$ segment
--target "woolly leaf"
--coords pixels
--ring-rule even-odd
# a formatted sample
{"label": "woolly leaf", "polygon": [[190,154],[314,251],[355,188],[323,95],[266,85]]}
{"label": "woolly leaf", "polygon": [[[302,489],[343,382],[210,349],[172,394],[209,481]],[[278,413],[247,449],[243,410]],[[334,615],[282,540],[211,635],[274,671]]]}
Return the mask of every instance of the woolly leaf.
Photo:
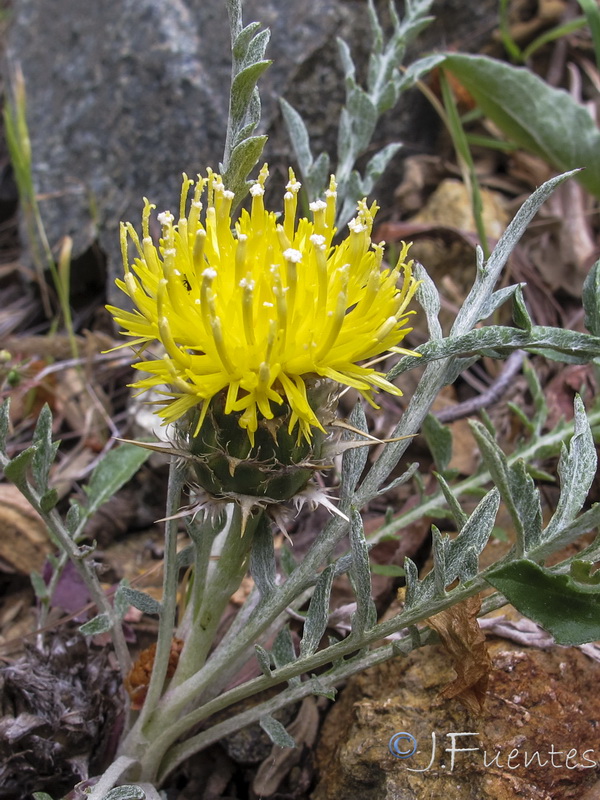
{"label": "woolly leaf", "polygon": [[303,637],[300,646],[300,656],[305,657],[313,654],[316,650],[326,629],[329,617],[329,603],[332,585],[335,572],[335,565],[329,565],[323,571],[317,580],[304,625]]}
{"label": "woolly leaf", "polygon": [[125,613],[130,605],[148,615],[160,615],[162,611],[162,604],[146,593],[122,584],[118,588],[115,595],[115,606],[121,611],[120,616]]}
{"label": "woolly leaf", "polygon": [[444,425],[432,414],[428,414],[423,423],[422,431],[438,471],[442,473],[445,471],[452,456],[452,435],[449,427]]}
{"label": "woolly leaf", "polygon": [[52,414],[48,405],[44,404],[38,418],[32,439],[32,443],[36,449],[34,455],[32,462],[32,473],[38,490],[43,493],[47,488],[50,469],[54,461],[59,443],[52,443]]}
{"label": "woolly leaf", "polygon": [[561,494],[554,514],[544,532],[544,539],[549,541],[576,517],[583,505],[596,474],[597,456],[594,442],[588,419],[581,398],[577,395],[574,402],[574,433],[568,448],[563,448],[559,463],[558,470],[561,486]]}
{"label": "woolly leaf", "polygon": [[27,473],[31,463],[35,454],[35,447],[31,446],[10,460],[4,469],[4,473],[7,478],[19,488],[26,486],[27,480]]}
{"label": "woolly leaf", "polygon": [[107,632],[112,628],[113,622],[107,613],[102,613],[80,626],[79,630],[84,635],[91,636]]}
{"label": "woolly leaf", "polygon": [[[351,497],[362,474],[368,458],[368,446],[350,448],[344,452],[342,457],[341,488],[340,494],[343,501]],[[358,400],[348,420],[349,425],[368,434],[368,426],[362,403]],[[344,431],[344,440],[356,439],[357,435],[350,431]]]}
{"label": "woolly leaf", "polygon": [[150,451],[132,444],[122,444],[109,451],[95,468],[88,484],[84,489],[88,498],[88,506],[85,514],[89,516],[111,498],[118,490],[134,476],[150,455]]}
{"label": "woolly leaf", "polygon": [[271,596],[277,587],[275,581],[277,574],[273,538],[269,525],[263,518],[259,524],[253,538],[250,561],[250,572],[263,600]]}
{"label": "woolly leaf", "polygon": [[371,578],[368,546],[365,537],[361,515],[356,511],[352,509],[350,531],[350,543],[353,562],[350,574],[352,578],[356,599],[357,608],[352,618],[352,632],[360,636],[365,630],[371,628],[376,622],[377,614],[371,591]]}
{"label": "woolly leaf", "polygon": [[585,312],[584,324],[589,332],[596,336],[600,336],[600,260],[594,264],[586,278],[583,285],[582,301]]}
{"label": "woolly leaf", "polygon": [[270,715],[266,715],[259,720],[261,728],[266,732],[273,744],[283,748],[296,748],[296,743],[280,722]]}
{"label": "woolly leaf", "polygon": [[271,677],[272,672],[271,669],[271,660],[268,652],[259,644],[255,644],[254,646],[257,659],[259,665],[262,672],[265,677]]}

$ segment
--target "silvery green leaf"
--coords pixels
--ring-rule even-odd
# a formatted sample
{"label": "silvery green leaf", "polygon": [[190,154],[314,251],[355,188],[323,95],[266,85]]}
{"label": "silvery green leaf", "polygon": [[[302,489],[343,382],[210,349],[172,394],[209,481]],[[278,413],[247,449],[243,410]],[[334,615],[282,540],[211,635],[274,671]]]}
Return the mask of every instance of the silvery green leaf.
{"label": "silvery green leaf", "polygon": [[236,74],[233,80],[231,91],[231,107],[233,119],[239,121],[243,120],[247,110],[257,83],[261,76],[272,63],[267,60],[263,60],[249,65]]}
{"label": "silvery green leaf", "polygon": [[113,627],[113,622],[107,613],[102,613],[80,626],[79,630],[83,635],[90,636],[105,633]]}
{"label": "silvery green leaf", "polygon": [[432,279],[431,279],[423,265],[416,260],[413,265],[413,275],[420,283],[416,295],[417,302],[421,305],[425,313],[429,332],[431,339],[442,339],[443,335],[441,326],[439,322],[439,316],[441,305],[439,293]]}
{"label": "silvery green leaf", "polygon": [[259,720],[260,727],[266,732],[273,744],[285,748],[295,748],[296,744],[294,740],[286,730],[284,726],[280,722],[270,715],[266,715]]}
{"label": "silvery green leaf", "polygon": [[284,99],[280,98],[280,105],[283,117],[287,127],[289,135],[300,171],[303,176],[307,175],[313,163],[313,157],[311,151],[309,134],[303,119],[293,106]]}
{"label": "silvery green leaf", "polygon": [[[297,656],[295,650],[291,633],[288,625],[285,625],[279,632],[274,641],[271,654],[276,668],[278,669],[296,660]],[[301,681],[301,677],[297,675],[288,680],[289,687],[298,685]]]}
{"label": "silvery green leaf", "polygon": [[398,93],[413,87],[416,82],[420,80],[439,64],[444,61],[444,56],[440,54],[436,55],[432,55],[421,58],[409,65],[399,78],[397,85],[397,89]]}
{"label": "silvery green leaf", "polygon": [[583,505],[596,474],[597,456],[593,438],[582,399],[577,395],[574,402],[574,433],[568,448],[563,447],[558,467],[561,487],[560,497],[554,514],[544,532],[545,541],[550,541],[567,525],[572,522]]}
{"label": "silvery green leaf", "polygon": [[291,662],[296,660],[296,655],[290,630],[287,624],[278,633],[273,643],[272,654],[276,668],[282,667]]}
{"label": "silvery green leaf", "polygon": [[433,579],[434,597],[441,598],[445,596],[446,592],[446,585],[450,582],[447,578],[446,565],[446,560],[449,542],[449,535],[442,535],[437,526],[432,525],[432,546],[433,566],[432,571]]}
{"label": "silvery green leaf", "polygon": [[298,566],[292,551],[284,542],[279,552],[281,567],[284,575],[289,577],[295,570]]}
{"label": "silvery green leaf", "polygon": [[351,117],[346,107],[343,107],[340,113],[337,142],[337,150],[338,164],[353,163],[352,150],[352,136]]}
{"label": "silvery green leaf", "polygon": [[535,411],[531,424],[532,433],[539,434],[542,430],[548,416],[548,406],[545,395],[536,372],[531,366],[528,360],[525,360],[523,364],[523,373],[526,379],[529,391],[533,399]]}
{"label": "silvery green leaf", "polygon": [[572,170],[549,180],[536,190],[523,204],[499,240],[486,264],[478,265],[476,280],[453,324],[451,334],[457,335],[471,329],[481,315],[481,310],[486,304],[486,299],[495,285],[511,253],[539,209],[561,183],[576,174],[579,170]]}
{"label": "silvery green leaf", "polygon": [[444,425],[432,414],[428,414],[424,421],[422,428],[422,433],[427,443],[437,470],[442,473],[445,471],[452,456],[452,434],[449,427]]}
{"label": "silvery green leaf", "polygon": [[519,522],[515,527],[517,532],[518,542],[521,546],[521,552],[528,552],[539,544],[542,538],[542,512],[539,493],[532,478],[528,473],[523,460],[518,460],[509,469],[509,479],[513,501]]}
{"label": "silvery green leaf", "polygon": [[437,480],[447,502],[454,521],[459,531],[463,528],[468,519],[468,515],[463,511],[455,495],[444,477],[436,472],[433,473]]}
{"label": "silvery green leaf", "polygon": [[[353,494],[368,459],[368,446],[350,448],[344,452],[342,458],[340,497],[343,502],[347,501]],[[348,420],[349,425],[368,434],[367,421],[361,401],[357,400]],[[343,440],[356,439],[357,435],[350,431],[344,431]]]}
{"label": "silvery green leaf", "polygon": [[335,563],[335,577],[348,573],[352,566],[352,553],[343,556],[338,559]]}
{"label": "silvery green leaf", "polygon": [[29,576],[36,598],[40,601],[49,599],[48,591],[48,587],[42,576],[37,571],[32,571]]}
{"label": "silvery green leaf", "polygon": [[513,297],[517,289],[525,287],[526,283],[519,283],[494,291],[486,304],[481,310],[479,319],[476,321],[482,321],[492,316],[497,309],[502,306],[505,302]]}
{"label": "silvery green leaf", "polygon": [[273,594],[276,588],[277,565],[276,567],[273,537],[268,524],[263,518],[254,535],[250,559],[250,572],[263,600],[265,600]]}
{"label": "silvery green leaf", "polygon": [[402,143],[390,143],[383,148],[370,159],[367,164],[365,169],[363,186],[365,195],[369,195],[377,181],[385,171],[390,161],[402,146]]}
{"label": "silvery green leaf", "polygon": [[311,687],[314,695],[326,697],[328,700],[334,701],[337,694],[337,688],[325,685],[319,677],[313,674],[311,677]]}
{"label": "silvery green leaf", "polygon": [[84,489],[88,499],[87,515],[91,515],[106,502],[126,483],[134,476],[150,455],[150,450],[131,444],[121,444],[108,452],[99,463],[93,471],[88,484]]}
{"label": "silvery green leaf", "polygon": [[232,49],[232,53],[233,57],[237,63],[241,63],[245,60],[251,40],[260,26],[260,22],[252,22],[242,29],[236,37]]}
{"label": "silvery green leaf", "polygon": [[76,532],[80,524],[82,517],[85,511],[77,500],[72,500],[65,519],[67,529],[71,536]]}
{"label": "silvery green leaf", "polygon": [[521,542],[523,541],[523,521],[520,516],[514,500],[507,460],[506,456],[488,430],[478,420],[470,420],[469,422],[472,432],[480,450],[484,464],[491,476],[493,482],[498,489],[505,503],[510,514]]}
{"label": "silvery green leaf", "polygon": [[458,578],[464,582],[474,577],[478,568],[478,557],[485,546],[491,534],[497,514],[500,502],[500,494],[495,488],[486,494],[474,510],[458,535],[448,543],[446,550],[446,576],[447,584],[451,583]]}
{"label": "silvery green leaf", "polygon": [[330,168],[330,160],[329,156],[326,152],[322,152],[312,164],[309,170],[304,175],[308,197],[310,201],[314,200],[321,196],[325,190],[329,176]]}
{"label": "silvery green leaf", "polygon": [[243,59],[243,66],[245,67],[261,61],[264,57],[270,38],[270,30],[267,28],[257,33],[250,41]]}
{"label": "silvery green leaf", "polygon": [[345,78],[347,81],[351,81],[352,85],[356,85],[354,80],[355,78],[355,67],[350,50],[346,42],[342,39],[338,37],[337,40],[338,50]]}
{"label": "silvery green leaf", "polygon": [[250,137],[237,145],[232,150],[228,168],[223,175],[223,180],[225,184],[235,195],[234,203],[240,202],[247,193],[248,189],[246,182],[246,177],[252,170],[259,160],[268,137],[263,135]]}
{"label": "silvery green leaf", "polygon": [[372,54],[378,54],[383,51],[384,33],[381,25],[374,5],[373,0],[368,0],[368,12],[372,38],[372,44],[371,48]]}
{"label": "silvery green leaf", "polygon": [[162,604],[149,595],[141,591],[125,585],[120,585],[115,595],[115,605],[124,615],[130,605],[148,615],[160,615],[162,611]]}
{"label": "silvery green leaf", "polygon": [[10,398],[6,398],[0,406],[0,453],[5,454],[6,443],[9,427],[9,420]]}
{"label": "silvery green leaf", "polygon": [[317,580],[304,625],[303,637],[300,644],[300,658],[305,657],[313,654],[317,649],[327,626],[329,615],[329,602],[335,570],[334,565],[328,565],[321,573]]}
{"label": "silvery green leaf", "polygon": [[368,95],[364,90],[357,86],[350,94],[346,106],[350,115],[351,121],[351,128],[352,146],[356,155],[362,153],[368,146],[374,131],[378,116],[376,109]]}
{"label": "silvery green leaf", "polygon": [[34,800],[53,800],[52,796],[48,794],[45,792],[34,792],[32,796]]}
{"label": "silvery green leaf", "polygon": [[418,575],[418,570],[414,562],[407,556],[404,561],[404,566],[406,581],[406,587],[405,608],[409,610],[420,603],[423,595],[422,586],[419,582]]}
{"label": "silvery green leaf", "polygon": [[255,650],[255,654],[260,668],[264,676],[268,678],[272,676],[271,665],[271,660],[269,654],[263,647],[258,644],[254,645]]}
{"label": "silvery green leaf", "polygon": [[[580,536],[594,530],[600,526],[600,503],[597,503],[590,509],[574,519],[571,523],[565,526],[555,533],[550,541],[546,537],[544,543],[537,548],[532,555],[537,559],[542,559],[577,540]],[[586,557],[592,557],[597,554],[599,556],[594,560],[600,560],[600,552],[598,549],[600,545],[600,539],[596,541],[595,546],[589,556],[585,550]]]}
{"label": "silvery green leaf", "polygon": [[596,336],[600,336],[600,259],[592,267],[584,282],[583,287],[582,300],[585,313],[584,324],[588,331]]}
{"label": "silvery green leaf", "polygon": [[44,404],[38,418],[32,439],[32,443],[36,448],[32,463],[32,472],[35,483],[38,490],[43,493],[47,488],[50,469],[54,461],[59,443],[52,443],[52,414],[48,404]]}
{"label": "silvery green leaf", "polygon": [[518,285],[513,296],[513,308],[512,313],[514,322],[517,327],[530,333],[533,325],[531,318],[525,304],[521,287]]}
{"label": "silvery green leaf", "polygon": [[146,794],[142,788],[134,785],[123,785],[123,786],[112,788],[101,800],[145,800]]}
{"label": "silvery green leaf", "polygon": [[361,635],[364,631],[373,627],[377,620],[377,614],[371,591],[371,581],[369,551],[365,537],[361,515],[354,508],[351,513],[350,540],[352,559],[352,566],[350,572],[353,582],[357,607],[352,619],[352,634]]}
{"label": "silvery green leaf", "polygon": [[462,335],[450,336],[440,340],[431,340],[415,349],[421,356],[406,356],[400,359],[398,363],[387,375],[389,380],[404,372],[417,366],[425,366],[428,362],[448,357],[481,356],[503,358],[515,350],[521,349],[546,355],[552,359],[569,363],[586,363],[600,356],[600,337],[574,331],[540,326],[533,326],[530,332],[503,326],[486,326]]}
{"label": "silvery green leaf", "polygon": [[413,462],[401,476],[399,476],[379,490],[377,494],[380,496],[389,492],[401,485],[405,484],[415,476],[419,466],[418,462]]}
{"label": "silvery green leaf", "polygon": [[35,454],[35,447],[31,446],[20,453],[8,462],[4,469],[4,473],[7,478],[19,488],[24,487],[27,482],[27,473],[31,463]]}
{"label": "silvery green leaf", "polygon": [[57,490],[53,488],[50,488],[45,491],[40,499],[40,508],[42,512],[46,514],[50,512],[56,505],[58,503],[59,497]]}

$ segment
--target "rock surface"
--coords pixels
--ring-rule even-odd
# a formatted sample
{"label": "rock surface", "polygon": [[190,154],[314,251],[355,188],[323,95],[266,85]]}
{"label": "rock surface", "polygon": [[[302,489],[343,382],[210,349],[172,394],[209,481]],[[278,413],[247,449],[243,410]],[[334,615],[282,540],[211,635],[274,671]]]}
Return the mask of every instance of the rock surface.
{"label": "rock surface", "polygon": [[[560,800],[594,798],[600,785],[600,699],[596,690],[600,676],[600,665],[575,648],[534,649],[495,639],[489,647],[493,665],[485,708],[479,717],[468,713],[458,700],[439,700],[440,691],[455,677],[447,654],[439,647],[426,647],[403,659],[395,659],[352,679],[326,718],[316,752],[321,778],[312,800],[445,800]],[[403,759],[393,757],[388,748],[389,739],[398,732],[411,733],[419,747],[413,756]],[[403,750],[408,751],[412,740],[405,738]]]}
{"label": "rock surface", "polygon": [[[163,208],[177,206],[181,172],[196,173],[210,165],[216,168],[222,155],[230,78],[229,33],[224,0],[123,0],[119,3],[85,3],[74,0],[20,0],[15,4],[8,44],[8,63],[22,65],[26,83],[34,178],[50,242],[55,246],[65,234],[74,238],[73,256],[78,257],[97,241],[108,260],[108,287],[121,270],[118,234],[119,220],[126,219],[138,224],[144,195]],[[283,95],[306,116],[316,153],[323,147],[333,151],[343,87],[334,37],[341,34],[349,43],[358,63],[365,62],[370,44],[365,3],[354,0],[306,0],[301,3],[277,0],[246,0],[243,22],[256,20],[271,28],[272,36],[267,55],[275,61],[260,82],[263,105],[263,128],[271,137],[265,156],[280,169],[291,160],[291,148],[279,116],[277,97]],[[436,0],[431,11],[438,18],[418,43],[423,51],[457,42],[470,48],[495,25],[496,0]],[[431,148],[434,137],[431,112],[419,98],[403,105],[405,112],[391,112],[378,131],[379,144],[398,139],[406,141],[406,152]]]}

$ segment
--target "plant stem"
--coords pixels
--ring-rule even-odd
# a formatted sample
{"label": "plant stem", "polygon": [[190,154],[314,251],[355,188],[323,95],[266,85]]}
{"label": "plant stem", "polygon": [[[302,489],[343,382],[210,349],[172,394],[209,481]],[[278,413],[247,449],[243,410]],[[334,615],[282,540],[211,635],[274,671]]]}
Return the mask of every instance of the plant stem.
{"label": "plant stem", "polygon": [[[227,10],[231,35],[232,69],[232,81],[235,74],[235,65],[234,44],[238,36],[242,29],[242,9],[241,0],[226,0]],[[228,115],[226,136],[223,159],[223,172],[227,172],[230,164],[234,133],[233,128],[233,124],[234,116],[232,108],[232,94],[230,91],[229,110]]]}
{"label": "plant stem", "polygon": [[[201,669],[212,645],[223,613],[232,595],[239,587],[247,569],[248,554],[252,543],[252,535],[261,515],[257,514],[249,519],[244,530],[241,508],[236,504],[231,504],[228,509],[228,516],[222,531],[215,540],[211,554],[210,550],[204,553],[204,561],[209,563],[212,568],[208,573],[194,575],[192,622],[171,686],[177,687]],[[206,584],[200,588],[196,585],[205,580]]]}
{"label": "plant stem", "polygon": [[[179,511],[181,494],[185,478],[186,466],[172,456],[170,467],[166,511],[163,592],[162,606],[155,659],[148,691],[142,710],[133,730],[143,730],[155,710],[163,689],[169,661],[176,615],[178,574],[177,563],[177,540],[178,520],[172,517]],[[129,735],[124,743],[124,747],[129,739]]]}

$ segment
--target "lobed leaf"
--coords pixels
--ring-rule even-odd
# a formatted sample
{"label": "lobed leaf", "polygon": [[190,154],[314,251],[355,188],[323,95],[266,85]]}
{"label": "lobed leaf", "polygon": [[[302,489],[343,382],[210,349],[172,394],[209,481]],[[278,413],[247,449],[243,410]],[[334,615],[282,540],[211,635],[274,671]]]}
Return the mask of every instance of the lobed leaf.
{"label": "lobed leaf", "polygon": [[[352,496],[366,464],[368,457],[368,446],[350,448],[343,453],[342,460],[340,495],[342,502],[346,501]],[[349,425],[368,434],[368,426],[362,403],[358,399],[348,419]],[[345,440],[356,438],[356,434],[345,430],[343,436]]]}
{"label": "lobed leaf", "polygon": [[335,565],[328,565],[319,576],[317,580],[304,625],[303,637],[300,644],[300,657],[302,658],[313,654],[317,649],[328,624],[330,595],[335,571]]}
{"label": "lobed leaf", "polygon": [[371,579],[369,555],[369,549],[365,538],[363,524],[361,516],[354,508],[351,513],[350,542],[352,557],[352,566],[350,571],[356,598],[356,610],[352,618],[352,634],[361,635],[364,631],[373,627],[377,620],[377,614],[371,591]]}
{"label": "lobed leaf", "polygon": [[589,422],[581,398],[577,395],[574,402],[574,433],[568,448],[563,447],[558,468],[561,486],[561,491],[555,512],[544,532],[544,540],[551,541],[567,525],[573,521],[583,506],[596,473],[597,461],[597,454]]}

